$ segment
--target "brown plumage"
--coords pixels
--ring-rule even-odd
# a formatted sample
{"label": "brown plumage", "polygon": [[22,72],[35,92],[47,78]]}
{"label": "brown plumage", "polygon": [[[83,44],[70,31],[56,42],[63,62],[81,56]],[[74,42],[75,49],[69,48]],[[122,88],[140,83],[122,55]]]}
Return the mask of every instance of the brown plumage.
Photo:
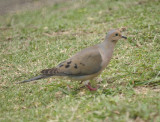
{"label": "brown plumage", "polygon": [[[83,50],[75,55],[71,58],[61,63],[57,66],[53,68],[49,69],[42,70],[41,73],[41,74],[49,76],[67,76],[72,77],[81,76],[90,75],[99,72],[99,71],[101,68],[102,58],[98,50],[98,46],[93,46],[95,47],[90,47]],[[86,51],[87,50],[89,51]]]}

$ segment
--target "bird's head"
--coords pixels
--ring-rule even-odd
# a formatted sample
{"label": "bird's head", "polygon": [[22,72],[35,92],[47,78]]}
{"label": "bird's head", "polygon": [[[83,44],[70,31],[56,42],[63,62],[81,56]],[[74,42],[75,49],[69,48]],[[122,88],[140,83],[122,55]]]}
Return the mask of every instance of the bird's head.
{"label": "bird's head", "polygon": [[107,33],[106,38],[106,40],[111,41],[115,43],[120,39],[122,38],[126,39],[128,38],[124,36],[123,37],[121,33],[118,29],[116,30],[111,30]]}

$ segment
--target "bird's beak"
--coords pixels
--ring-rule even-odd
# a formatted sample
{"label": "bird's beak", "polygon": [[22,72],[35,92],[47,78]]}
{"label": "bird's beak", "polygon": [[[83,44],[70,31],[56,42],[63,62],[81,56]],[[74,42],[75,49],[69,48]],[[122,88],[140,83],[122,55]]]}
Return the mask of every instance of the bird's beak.
{"label": "bird's beak", "polygon": [[122,38],[127,39],[127,37],[123,36],[122,37]]}

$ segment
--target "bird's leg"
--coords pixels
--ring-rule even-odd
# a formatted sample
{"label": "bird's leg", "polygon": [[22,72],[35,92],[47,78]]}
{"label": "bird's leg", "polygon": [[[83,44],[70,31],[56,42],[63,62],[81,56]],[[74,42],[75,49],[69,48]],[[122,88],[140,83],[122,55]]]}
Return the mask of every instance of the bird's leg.
{"label": "bird's leg", "polygon": [[[67,88],[68,92],[69,90],[70,92],[73,87],[69,84],[70,82],[69,80],[68,84],[66,81]],[[71,81],[72,83],[72,80]]]}
{"label": "bird's leg", "polygon": [[[85,87],[85,85],[84,85],[79,88],[75,90],[79,90]],[[79,84],[81,85],[84,81],[81,81]]]}
{"label": "bird's leg", "polygon": [[84,83],[82,84],[85,84],[76,90],[80,90],[80,89],[85,87],[85,86],[91,91],[95,91],[99,88],[98,87],[94,88],[92,87],[89,81],[88,79],[87,81],[83,82],[85,81],[81,81],[80,84]]}
{"label": "bird's leg", "polygon": [[72,87],[69,85],[67,85],[67,90],[70,91],[71,91]]}
{"label": "bird's leg", "polygon": [[97,87],[98,88],[93,88],[90,83],[90,82],[85,86],[91,91],[95,91],[99,88]]}

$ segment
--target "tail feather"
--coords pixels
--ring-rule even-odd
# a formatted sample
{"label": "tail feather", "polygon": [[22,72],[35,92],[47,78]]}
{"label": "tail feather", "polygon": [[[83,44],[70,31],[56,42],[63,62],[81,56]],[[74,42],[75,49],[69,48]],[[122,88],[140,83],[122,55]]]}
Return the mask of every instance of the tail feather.
{"label": "tail feather", "polygon": [[63,76],[61,75],[65,76],[64,75],[63,73],[59,73],[58,69],[57,68],[54,68],[50,69],[46,69],[41,71],[42,74],[38,76],[34,77],[30,79],[19,82],[17,83],[23,83],[30,82],[36,80],[47,78],[53,76]]}
{"label": "tail feather", "polygon": [[59,74],[59,72],[57,68],[54,68],[50,69],[45,69],[40,72],[44,75],[50,76],[51,75],[55,75]]}
{"label": "tail feather", "polygon": [[42,79],[50,77],[51,76],[40,75],[35,77],[34,77],[30,79],[19,82],[17,83],[23,83],[30,82],[36,80]]}

